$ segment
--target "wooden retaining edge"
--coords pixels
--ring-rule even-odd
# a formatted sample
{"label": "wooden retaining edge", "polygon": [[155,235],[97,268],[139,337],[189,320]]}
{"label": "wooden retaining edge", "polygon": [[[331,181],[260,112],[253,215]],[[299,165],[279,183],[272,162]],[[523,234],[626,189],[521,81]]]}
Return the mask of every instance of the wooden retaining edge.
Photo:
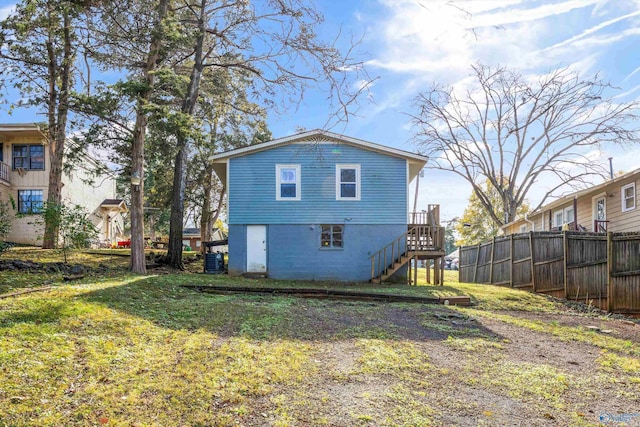
{"label": "wooden retaining edge", "polygon": [[183,287],[198,290],[199,292],[214,293],[238,293],[284,295],[288,295],[300,297],[311,298],[344,299],[370,301],[395,302],[453,305],[466,306],[471,306],[470,297],[466,296],[432,297],[426,297],[403,295],[395,295],[364,292],[345,291],[329,289],[307,288],[281,288],[225,286],[191,285],[180,285]]}
{"label": "wooden retaining edge", "polygon": [[11,297],[19,296],[25,294],[44,291],[52,289],[51,288],[51,286],[45,286],[43,287],[35,288],[31,288],[11,293],[5,294],[0,295],[0,299],[3,299]]}

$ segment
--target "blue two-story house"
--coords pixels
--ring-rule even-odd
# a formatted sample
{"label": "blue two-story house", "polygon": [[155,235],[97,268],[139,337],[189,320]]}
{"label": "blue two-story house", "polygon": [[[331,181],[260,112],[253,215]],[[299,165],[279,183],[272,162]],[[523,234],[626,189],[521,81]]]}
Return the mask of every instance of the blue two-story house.
{"label": "blue two-story house", "polygon": [[394,240],[407,233],[408,223],[409,184],[424,166],[428,158],[413,153],[321,130],[313,130],[212,156],[214,169],[227,191],[227,213],[229,248],[228,274],[258,273],[281,279],[353,281],[369,281],[372,277],[372,256]]}

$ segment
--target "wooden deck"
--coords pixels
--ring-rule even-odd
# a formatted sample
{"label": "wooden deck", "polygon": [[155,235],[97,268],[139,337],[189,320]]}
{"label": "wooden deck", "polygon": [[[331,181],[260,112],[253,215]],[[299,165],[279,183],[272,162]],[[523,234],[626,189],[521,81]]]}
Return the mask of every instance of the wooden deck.
{"label": "wooden deck", "polygon": [[[409,268],[408,282],[416,284],[417,280],[417,268],[412,268],[411,260],[414,260],[413,266],[417,266],[417,260],[434,260],[435,274],[435,284],[443,284],[444,257],[446,254],[444,250],[444,242],[445,228],[440,226],[440,212],[439,205],[428,205],[428,209],[420,212],[413,212],[408,215],[408,231],[371,256],[371,282],[380,283],[387,279],[408,264]],[[426,281],[430,281],[429,276]]]}
{"label": "wooden deck", "polygon": [[[387,279],[412,260],[416,261],[421,260],[436,260],[435,264],[439,272],[445,257],[444,247],[444,227],[436,226],[418,225],[420,226],[409,226],[408,231],[383,248],[371,257],[372,266],[371,275],[371,281],[375,283],[379,283]],[[441,274],[438,274],[436,279],[438,283],[442,283]],[[414,279],[409,281],[416,283],[415,272]],[[409,267],[411,270],[411,263]]]}

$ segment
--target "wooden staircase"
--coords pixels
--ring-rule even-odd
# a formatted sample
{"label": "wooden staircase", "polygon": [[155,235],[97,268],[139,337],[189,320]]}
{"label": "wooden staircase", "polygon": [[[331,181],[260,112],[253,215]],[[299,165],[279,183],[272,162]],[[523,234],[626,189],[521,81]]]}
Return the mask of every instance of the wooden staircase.
{"label": "wooden staircase", "polygon": [[386,280],[407,264],[413,259],[417,261],[419,259],[436,259],[444,256],[444,227],[429,225],[410,225],[408,231],[395,239],[371,257],[371,283],[380,283]]}

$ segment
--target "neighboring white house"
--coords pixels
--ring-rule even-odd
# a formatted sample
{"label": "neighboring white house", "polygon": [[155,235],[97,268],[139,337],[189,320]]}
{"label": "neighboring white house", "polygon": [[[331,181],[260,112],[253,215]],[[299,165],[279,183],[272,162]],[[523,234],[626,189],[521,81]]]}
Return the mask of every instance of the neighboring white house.
{"label": "neighboring white house", "polygon": [[[21,215],[14,218],[11,231],[5,240],[16,243],[40,245],[42,241],[43,229],[33,224],[33,213],[37,213],[48,195],[49,166],[50,164],[46,136],[35,123],[24,124],[0,124],[0,202],[10,202]],[[86,182],[97,161],[87,156],[82,164],[75,167],[71,175],[63,175],[62,200],[69,205],[80,205],[91,214],[91,219],[100,232],[99,242],[106,245],[115,242],[117,237],[121,237],[124,230],[122,214],[128,211],[123,201],[117,198],[115,178],[112,174],[105,174],[94,179],[93,185]]]}

